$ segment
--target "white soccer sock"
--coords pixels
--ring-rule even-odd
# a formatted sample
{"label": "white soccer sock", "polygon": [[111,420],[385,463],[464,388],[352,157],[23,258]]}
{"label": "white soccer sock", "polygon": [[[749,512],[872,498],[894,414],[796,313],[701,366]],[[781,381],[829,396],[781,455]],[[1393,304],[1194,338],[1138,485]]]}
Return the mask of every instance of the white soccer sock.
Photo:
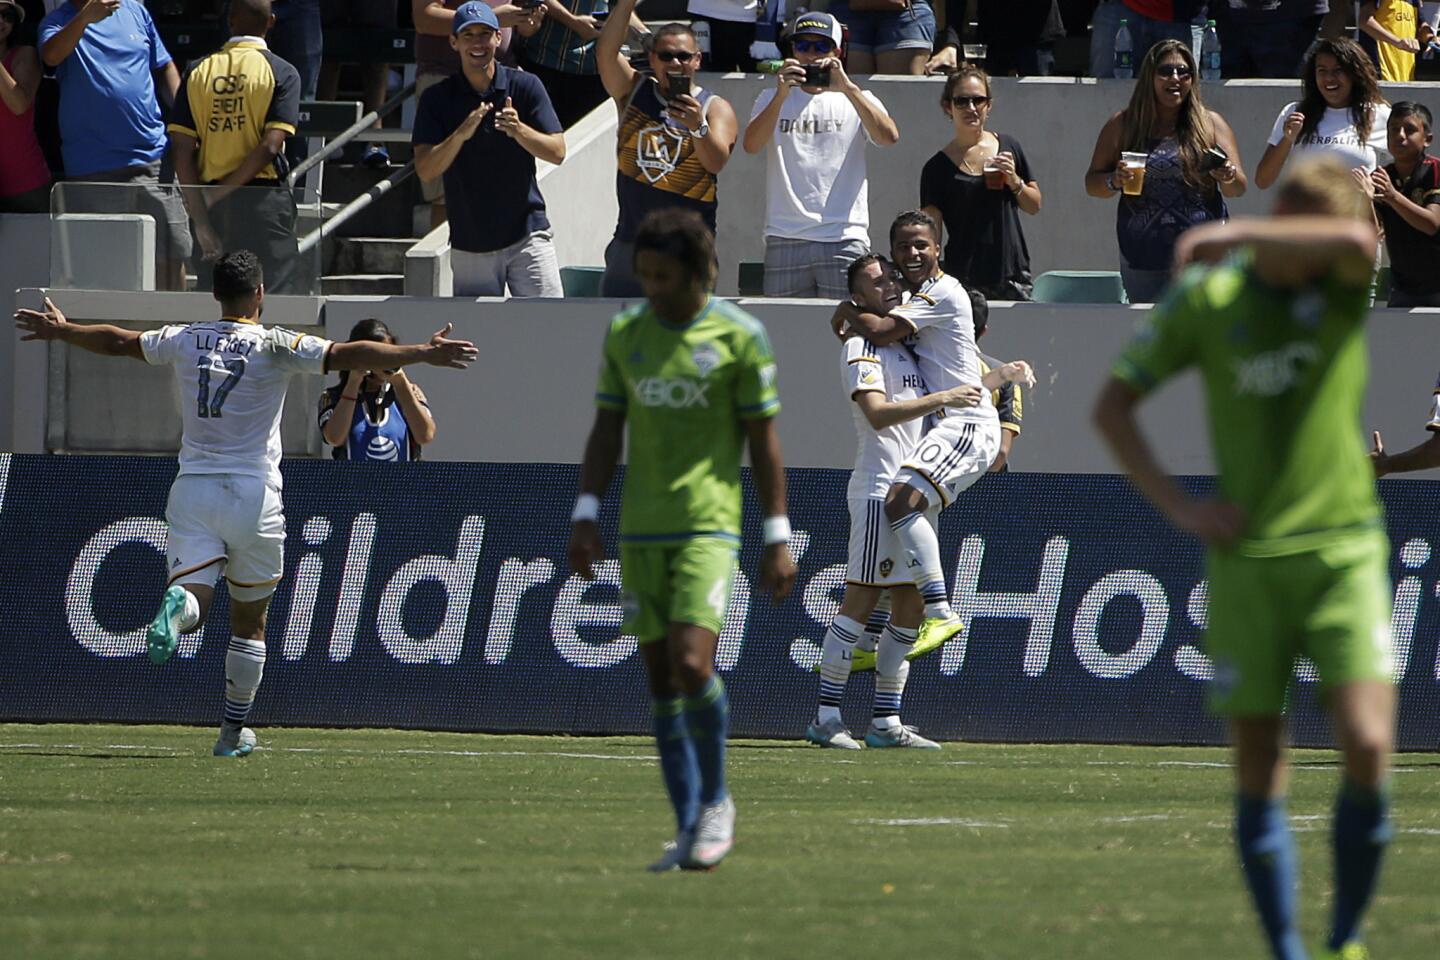
{"label": "white soccer sock", "polygon": [[863,629],[861,624],[846,616],[836,615],[823,640],[820,668],[820,687],[817,717],[822,723],[840,717],[839,705],[851,670],[853,653],[857,641]]}
{"label": "white soccer sock", "polygon": [[947,619],[953,615],[948,600],[938,538],[935,530],[923,512],[916,512],[890,524],[904,551],[908,572],[914,577],[916,587],[925,602],[925,617]]}
{"label": "white soccer sock", "polygon": [[174,619],[174,626],[178,633],[184,633],[193,629],[199,621],[200,609],[198,601],[194,594],[187,590],[184,590],[185,601],[181,609]]}
{"label": "white soccer sock", "polygon": [[916,641],[917,631],[913,629],[897,627],[892,623],[886,627],[877,649],[877,654],[873,726],[884,729],[898,727],[900,723],[900,705],[911,664],[905,659]]}
{"label": "white soccer sock", "polygon": [[246,722],[262,679],[266,653],[265,642],[232,636],[226,658],[225,679],[225,702],[223,727],[238,731]]}

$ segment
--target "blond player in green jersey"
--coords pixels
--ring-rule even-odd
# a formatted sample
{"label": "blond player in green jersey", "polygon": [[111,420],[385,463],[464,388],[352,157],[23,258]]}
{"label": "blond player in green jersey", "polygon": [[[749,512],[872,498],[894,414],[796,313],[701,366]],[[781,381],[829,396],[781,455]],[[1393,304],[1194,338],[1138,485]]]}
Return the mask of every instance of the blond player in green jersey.
{"label": "blond player in green jersey", "polygon": [[[1314,661],[1345,763],[1334,820],[1335,892],[1327,956],[1355,960],[1368,956],[1358,934],[1390,833],[1385,783],[1395,724],[1388,546],[1360,422],[1367,373],[1364,325],[1376,238],[1369,204],[1340,163],[1318,159],[1295,169],[1279,190],[1273,218],[1201,226],[1183,234],[1176,249],[1176,263],[1193,262],[1119,360],[1096,405],[1096,425],[1138,487],[1176,526],[1206,541],[1209,596],[1206,650],[1214,664],[1211,705],[1230,720],[1238,783],[1236,833],[1242,864],[1272,955],[1281,960],[1305,960],[1295,904],[1298,875],[1295,849],[1285,814],[1284,710],[1295,659],[1302,654]],[[1198,369],[1205,390],[1219,477],[1216,499],[1196,501],[1163,472],[1138,427],[1134,408],[1158,384],[1191,366]]]}
{"label": "blond player in green jersey", "polygon": [[644,220],[635,239],[634,268],[648,300],[615,316],[606,337],[596,397],[597,413],[585,452],[568,553],[572,568],[588,579],[605,553],[596,522],[599,500],[611,479],[628,431],[629,447],[620,522],[622,597],[626,632],[638,638],[648,677],[662,775],[677,818],[677,838],[651,870],[708,869],[719,863],[733,846],[735,807],[724,782],[728,703],[713,661],[729,598],[740,540],[742,448],[748,444],[757,494],[765,514],[760,586],[779,602],[792,587],[796,568],[789,552],[784,473],[774,418],[779,409],[774,360],[766,331],[756,319],[711,295],[716,265],[713,235],[695,213],[672,209],[655,212]]}

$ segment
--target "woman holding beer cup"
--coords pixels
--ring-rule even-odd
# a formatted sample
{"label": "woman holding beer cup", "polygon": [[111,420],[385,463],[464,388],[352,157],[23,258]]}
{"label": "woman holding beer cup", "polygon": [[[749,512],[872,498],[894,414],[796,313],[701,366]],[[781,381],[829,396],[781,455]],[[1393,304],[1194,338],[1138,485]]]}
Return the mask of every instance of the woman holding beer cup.
{"label": "woman holding beer cup", "polygon": [[1169,281],[1176,238],[1193,225],[1229,217],[1225,199],[1243,195],[1247,185],[1233,131],[1220,114],[1205,107],[1199,90],[1197,64],[1189,47],[1177,39],[1155,43],[1141,63],[1128,107],[1111,117],[1099,134],[1085,183],[1088,194],[1102,199],[1120,195],[1117,218],[1122,280],[1130,302],[1153,302]]}
{"label": "woman holding beer cup", "polygon": [[921,207],[944,228],[944,269],[958,278],[967,289],[982,291],[988,299],[1029,300],[1033,283],[1019,211],[1034,215],[1040,211],[1042,197],[1020,144],[1012,137],[985,129],[992,104],[988,74],[969,64],[947,78],[940,105],[953,124],[953,139],[927,162],[922,171],[920,189]]}

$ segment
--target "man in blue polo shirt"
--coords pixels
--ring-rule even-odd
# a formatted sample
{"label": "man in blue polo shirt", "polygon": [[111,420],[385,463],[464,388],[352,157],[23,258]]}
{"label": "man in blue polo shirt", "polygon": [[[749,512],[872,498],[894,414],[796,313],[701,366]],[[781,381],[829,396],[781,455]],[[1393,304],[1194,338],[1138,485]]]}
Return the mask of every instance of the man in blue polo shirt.
{"label": "man in blue polo shirt", "polygon": [[536,177],[536,158],[555,164],[563,163],[565,146],[562,130],[542,83],[534,76],[499,64],[496,59],[500,39],[498,17],[484,1],[470,0],[456,9],[450,42],[461,58],[462,72],[426,90],[418,106],[412,138],[417,173],[424,179],[443,178],[449,213],[454,291],[457,296],[498,296],[541,297],[563,296],[548,218]]}
{"label": "man in blue polo shirt", "polygon": [[44,18],[39,27],[40,52],[45,65],[55,70],[60,92],[59,118],[65,174],[69,180],[129,185],[104,189],[71,188],[62,194],[68,211],[149,213],[154,219],[157,233],[157,272],[164,287],[184,290],[185,264],[191,245],[185,209],[168,170],[162,180],[161,164],[168,142],[160,106],[172,107],[179,84],[179,74],[141,0],[67,0]]}

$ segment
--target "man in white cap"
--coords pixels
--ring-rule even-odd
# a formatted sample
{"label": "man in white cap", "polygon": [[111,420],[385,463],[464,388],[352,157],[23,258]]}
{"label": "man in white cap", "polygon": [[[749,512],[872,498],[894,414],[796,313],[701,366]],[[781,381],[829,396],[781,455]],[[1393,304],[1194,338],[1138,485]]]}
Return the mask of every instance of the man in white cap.
{"label": "man in white cap", "polygon": [[825,13],[803,13],[790,23],[781,42],[787,56],[774,88],[763,91],[756,100],[743,140],[744,151],[754,154],[767,150],[767,186],[764,294],[768,297],[819,297],[838,301],[848,297],[847,271],[851,262],[868,252],[868,189],[865,152],[867,142],[889,147],[900,139],[896,125],[876,96],[860,87],[846,74],[840,56],[842,26],[833,16]]}

